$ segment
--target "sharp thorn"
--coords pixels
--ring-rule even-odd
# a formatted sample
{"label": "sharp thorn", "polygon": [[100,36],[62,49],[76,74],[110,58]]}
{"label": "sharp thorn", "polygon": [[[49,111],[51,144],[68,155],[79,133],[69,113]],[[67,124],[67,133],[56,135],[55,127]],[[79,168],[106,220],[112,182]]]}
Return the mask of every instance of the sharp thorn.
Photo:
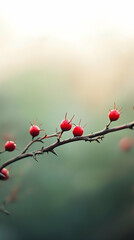
{"label": "sharp thorn", "polygon": [[58,157],[57,153],[53,150],[49,151]]}
{"label": "sharp thorn", "polygon": [[38,163],[38,159],[36,157],[35,153],[33,153],[33,157]]}

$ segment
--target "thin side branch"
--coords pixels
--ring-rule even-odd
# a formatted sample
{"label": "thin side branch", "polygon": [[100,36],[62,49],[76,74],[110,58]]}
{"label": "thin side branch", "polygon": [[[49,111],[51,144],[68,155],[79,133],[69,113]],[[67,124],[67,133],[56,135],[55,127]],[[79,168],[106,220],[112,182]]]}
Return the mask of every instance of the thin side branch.
{"label": "thin side branch", "polygon": [[29,143],[24,149],[22,153],[22,154],[25,153],[26,153],[26,152],[30,147],[32,145],[36,142],[39,142],[44,143],[43,140],[49,138],[56,137],[61,133],[59,132],[54,133],[56,134],[49,135],[45,134],[45,136],[36,138],[37,139],[31,139],[33,140],[29,142]]}

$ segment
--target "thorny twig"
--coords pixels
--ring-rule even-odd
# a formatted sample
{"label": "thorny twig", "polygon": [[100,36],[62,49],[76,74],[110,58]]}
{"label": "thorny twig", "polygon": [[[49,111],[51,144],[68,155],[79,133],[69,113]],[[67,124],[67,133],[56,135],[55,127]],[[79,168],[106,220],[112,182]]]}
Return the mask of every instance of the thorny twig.
{"label": "thorny twig", "polygon": [[[132,123],[125,124],[117,127],[111,128],[109,128],[110,123],[109,125],[108,123],[104,129],[94,133],[89,134],[84,136],[78,137],[74,137],[64,140],[60,140],[62,139],[58,137],[61,135],[61,132],[56,132],[55,134],[49,135],[45,134],[45,136],[43,137],[39,137],[30,141],[30,142],[24,149],[21,154],[18,155],[18,156],[7,161],[0,166],[0,171],[5,167],[13,163],[23,159],[25,158],[32,157],[37,161],[37,156],[42,154],[51,152],[57,156],[57,153],[55,152],[55,148],[59,147],[59,146],[74,142],[79,141],[91,142],[95,141],[99,143],[102,139],[103,141],[104,135],[114,132],[120,131],[125,129],[129,129],[133,130],[134,128],[134,122],[130,122]],[[43,140],[48,138],[52,138],[53,137],[57,137],[57,141],[54,143],[46,147],[43,146],[40,150],[33,151],[31,152],[27,152],[31,145],[35,143],[35,142],[39,142],[43,143]]]}
{"label": "thorny twig", "polygon": [[36,138],[37,139],[34,139],[31,141],[29,143],[24,149],[22,153],[22,154],[26,153],[26,152],[33,143],[38,142],[44,143],[43,140],[49,138],[56,137],[61,133],[59,132],[54,133],[56,134],[49,135],[45,134],[45,136]]}

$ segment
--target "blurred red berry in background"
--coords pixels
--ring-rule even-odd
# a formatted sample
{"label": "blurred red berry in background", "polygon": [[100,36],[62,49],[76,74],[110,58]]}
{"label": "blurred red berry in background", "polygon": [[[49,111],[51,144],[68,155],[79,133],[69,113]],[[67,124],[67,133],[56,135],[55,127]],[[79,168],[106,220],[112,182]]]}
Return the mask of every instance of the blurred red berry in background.
{"label": "blurred red berry in background", "polygon": [[119,146],[122,151],[127,151],[131,150],[134,146],[134,139],[130,137],[125,137],[121,139],[119,143]]}

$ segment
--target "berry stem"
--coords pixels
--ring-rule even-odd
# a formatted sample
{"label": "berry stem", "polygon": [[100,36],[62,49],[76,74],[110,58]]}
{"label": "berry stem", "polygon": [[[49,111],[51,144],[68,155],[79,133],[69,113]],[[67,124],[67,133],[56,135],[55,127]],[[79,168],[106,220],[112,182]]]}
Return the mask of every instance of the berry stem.
{"label": "berry stem", "polygon": [[108,129],[111,123],[111,121],[108,121],[110,122],[106,125],[106,129]]}

